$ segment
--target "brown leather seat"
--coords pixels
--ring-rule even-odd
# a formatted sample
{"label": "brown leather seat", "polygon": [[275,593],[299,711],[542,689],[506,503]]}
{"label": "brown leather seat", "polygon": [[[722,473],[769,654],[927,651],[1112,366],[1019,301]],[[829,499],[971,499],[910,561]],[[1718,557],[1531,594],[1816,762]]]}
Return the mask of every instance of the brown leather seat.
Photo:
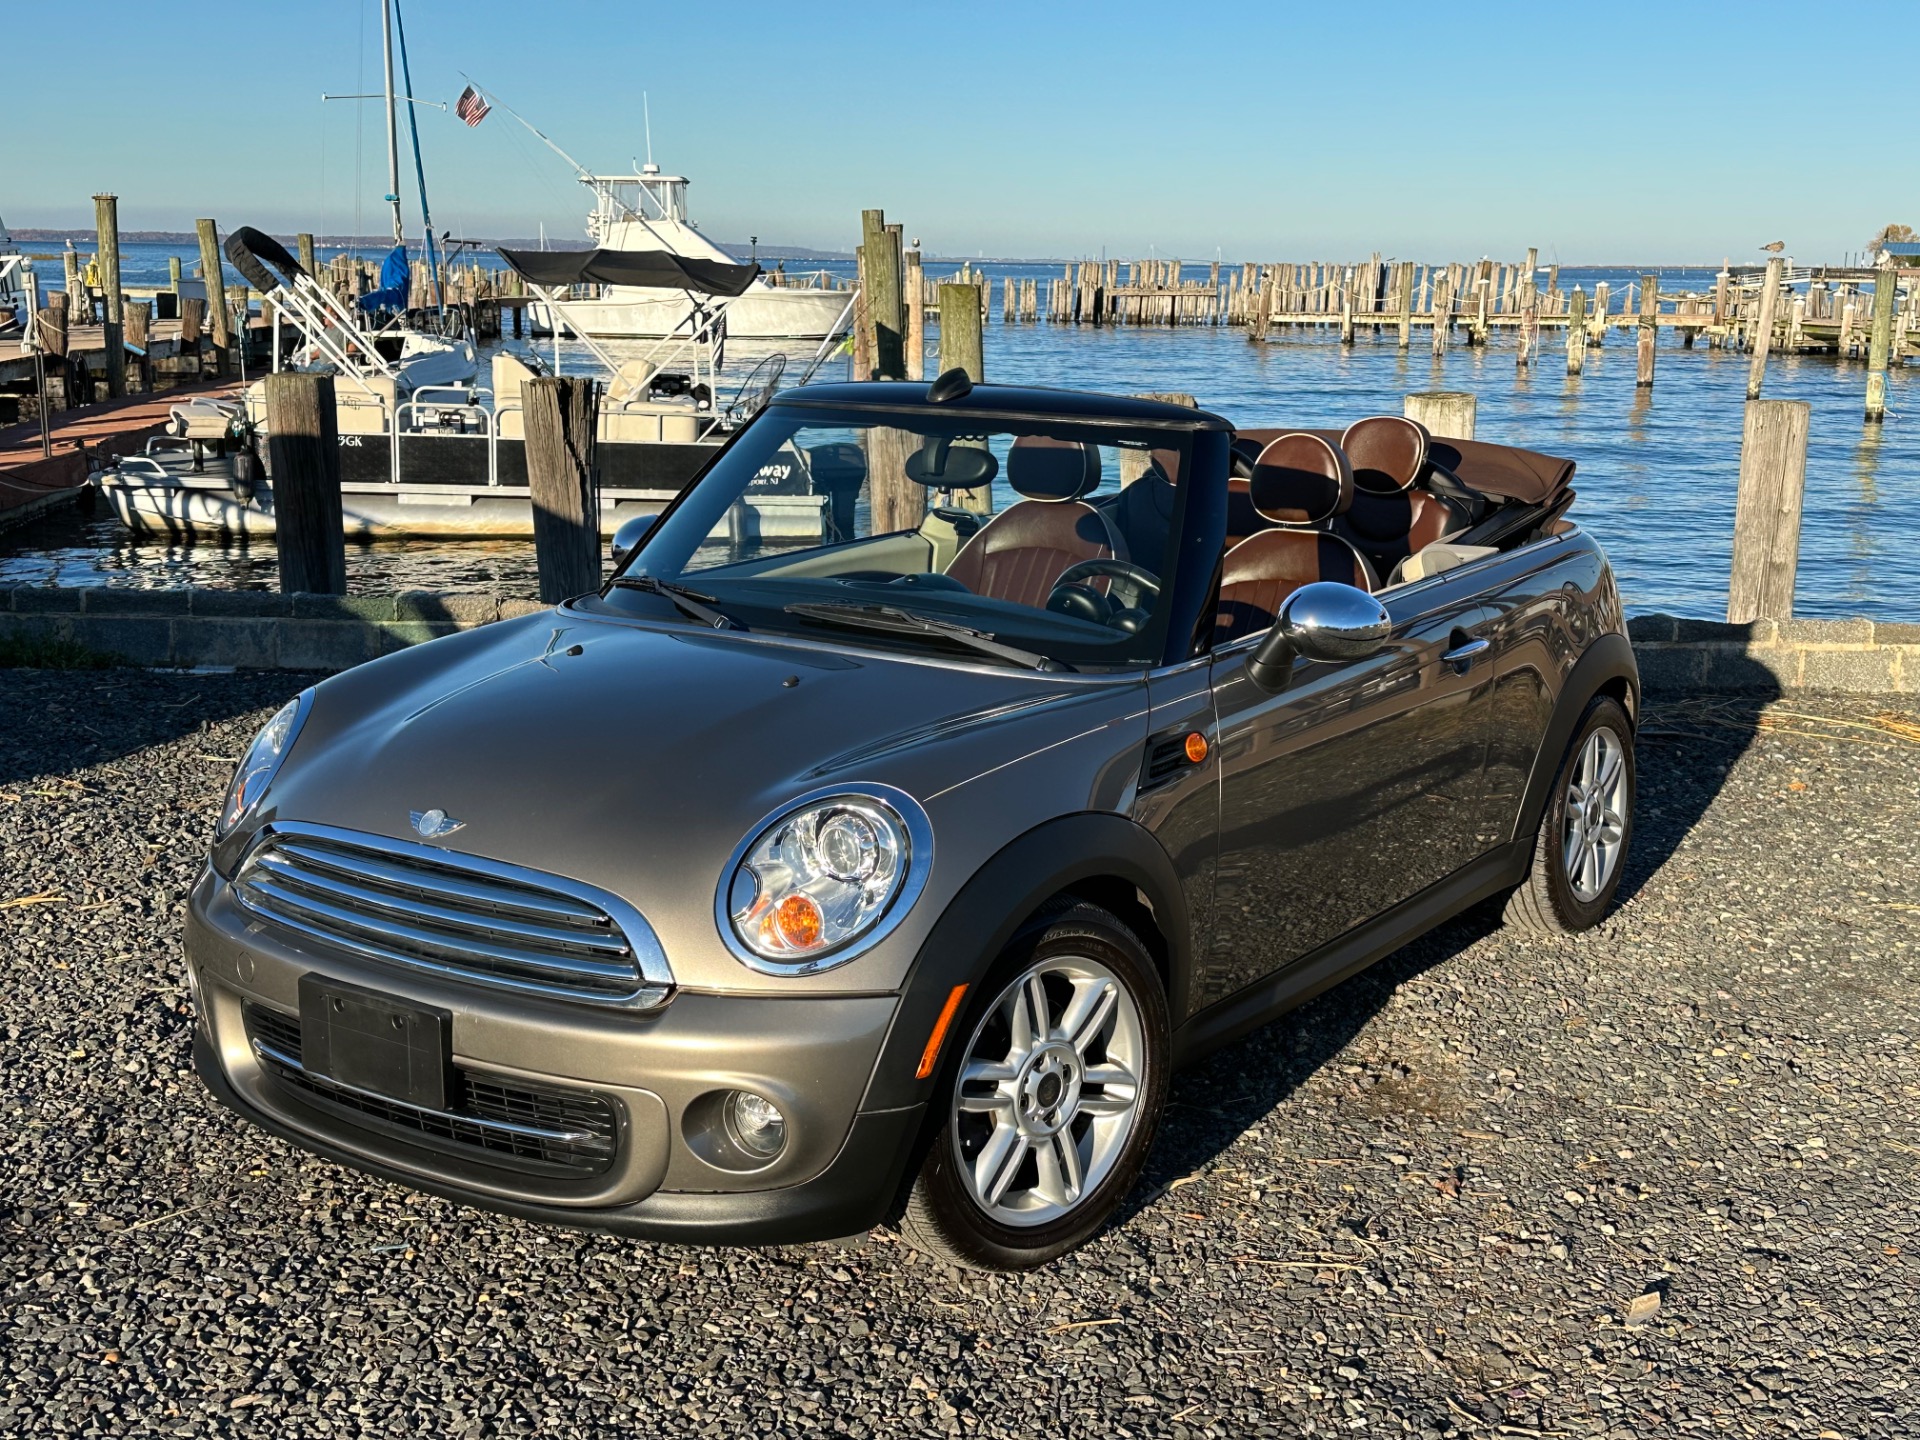
{"label": "brown leather seat", "polygon": [[1343,433],[1340,448],[1346,452],[1354,471],[1355,493],[1352,506],[1329,527],[1367,557],[1377,574],[1388,575],[1409,555],[1470,523],[1470,517],[1457,505],[1418,486],[1427,468],[1430,437],[1425,427],[1410,419],[1387,415],[1358,420]]}
{"label": "brown leather seat", "polygon": [[1216,644],[1270,627],[1287,597],[1304,584],[1334,580],[1370,591],[1377,587],[1366,560],[1345,540],[1317,528],[1343,515],[1354,500],[1354,473],[1340,447],[1307,432],[1292,432],[1276,438],[1263,449],[1247,482],[1249,500],[1259,516],[1276,527],[1259,530],[1233,546],[1225,556],[1216,626]]}
{"label": "brown leather seat", "polygon": [[978,594],[1043,608],[1060,574],[1071,565],[1092,559],[1129,558],[1126,544],[1099,509],[1083,501],[1101,482],[1101,463],[1097,446],[1036,436],[1022,436],[1010,448],[1006,473],[1009,485],[1024,498],[994,518],[964,544],[945,573]]}

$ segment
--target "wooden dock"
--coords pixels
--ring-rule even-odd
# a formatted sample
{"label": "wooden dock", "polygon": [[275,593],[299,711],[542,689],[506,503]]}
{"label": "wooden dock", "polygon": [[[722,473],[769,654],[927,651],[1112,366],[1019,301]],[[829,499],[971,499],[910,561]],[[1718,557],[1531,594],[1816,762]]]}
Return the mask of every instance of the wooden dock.
{"label": "wooden dock", "polygon": [[45,455],[39,422],[0,428],[0,529],[16,525],[75,498],[85,487],[90,472],[117,457],[141,452],[149,438],[162,433],[172,406],[192,397],[234,395],[235,387],[225,381],[189,385],[150,394],[111,400],[61,413],[50,422],[51,457]]}

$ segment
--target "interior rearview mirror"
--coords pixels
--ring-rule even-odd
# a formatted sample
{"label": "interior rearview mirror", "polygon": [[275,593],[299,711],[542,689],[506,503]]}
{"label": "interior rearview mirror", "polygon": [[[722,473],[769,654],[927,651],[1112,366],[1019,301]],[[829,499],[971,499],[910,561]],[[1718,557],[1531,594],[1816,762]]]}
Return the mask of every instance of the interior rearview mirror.
{"label": "interior rearview mirror", "polygon": [[617,570],[639,546],[659,518],[657,512],[630,517],[618,525],[611,542],[611,561]]}
{"label": "interior rearview mirror", "polygon": [[1357,587],[1324,580],[1299,587],[1282,603],[1275,622],[1247,662],[1247,677],[1271,694],[1287,686],[1296,657],[1316,661],[1344,662],[1366,658],[1380,651],[1391,636],[1391,618],[1377,598]]}

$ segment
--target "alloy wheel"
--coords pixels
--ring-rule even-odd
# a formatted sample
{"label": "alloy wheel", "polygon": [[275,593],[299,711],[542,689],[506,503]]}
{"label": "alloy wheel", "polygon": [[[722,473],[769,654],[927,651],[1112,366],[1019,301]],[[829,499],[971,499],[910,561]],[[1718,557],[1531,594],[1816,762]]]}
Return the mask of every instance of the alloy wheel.
{"label": "alloy wheel", "polygon": [[966,1049],[954,1095],[951,1131],[960,1175],[973,1201],[993,1221],[1009,1227],[1035,1227],[1063,1217],[1103,1183],[1122,1155],[1138,1118],[1146,1044],[1139,1007],[1124,983],[1108,967],[1083,956],[1051,956],[1034,964],[1002,991],[974,1031]]}
{"label": "alloy wheel", "polygon": [[1622,740],[1612,729],[1602,725],[1590,733],[1568,778],[1563,809],[1562,859],[1569,886],[1580,903],[1589,904],[1603,893],[1619,862],[1625,830],[1626,756]]}

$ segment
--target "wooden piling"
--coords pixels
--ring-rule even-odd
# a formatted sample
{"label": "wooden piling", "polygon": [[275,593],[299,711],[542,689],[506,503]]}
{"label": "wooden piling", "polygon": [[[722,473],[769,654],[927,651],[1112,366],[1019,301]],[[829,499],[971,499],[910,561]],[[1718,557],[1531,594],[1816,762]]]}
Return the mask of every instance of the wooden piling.
{"label": "wooden piling", "polygon": [[227,371],[231,335],[224,295],[224,280],[216,221],[203,218],[195,221],[211,332],[215,351],[215,373],[223,376]]}
{"label": "wooden piling", "polygon": [[1784,620],[1792,617],[1811,408],[1806,402],[1753,400],[1746,403],[1727,614],[1729,622],[1742,623],[1761,618]]}
{"label": "wooden piling", "polygon": [[1657,335],[1658,296],[1659,292],[1657,275],[1647,274],[1642,278],[1637,336],[1637,366],[1636,387],[1650,388],[1654,385]]}
{"label": "wooden piling", "polygon": [[1583,373],[1586,341],[1586,300],[1583,292],[1577,285],[1569,297],[1566,342],[1567,374],[1578,375]]}
{"label": "wooden piling", "polygon": [[346,594],[344,536],[334,382],[331,376],[284,372],[265,377],[264,389],[274,501],[280,589],[284,593]]}
{"label": "wooden piling", "polygon": [[[939,288],[939,340],[938,361],[940,374],[957,367],[963,369],[976,384],[984,381],[984,330],[978,293],[975,285],[944,283]],[[956,492],[962,507],[979,514],[990,514],[992,507],[990,488],[980,488]],[[907,505],[899,511],[903,521],[898,528],[918,522],[918,516],[907,519],[913,508]],[[922,508],[925,501],[925,489],[913,484]],[[875,532],[880,533],[881,527],[876,517]]]}
{"label": "wooden piling", "polygon": [[[924,278],[921,254],[918,249],[911,249],[904,252],[903,286],[905,307],[905,363],[907,380],[925,379],[925,323]],[[942,326],[942,345],[944,350],[945,330]]]}
{"label": "wooden piling", "polygon": [[1277,283],[1276,266],[1264,266],[1262,273],[1250,337],[1256,340],[1265,340],[1269,330]]}
{"label": "wooden piling", "polygon": [[1450,273],[1442,273],[1435,282],[1432,306],[1432,353],[1436,358],[1444,355],[1450,338],[1452,322],[1452,278]]}
{"label": "wooden piling", "polygon": [[125,344],[140,352],[135,359],[135,371],[139,378],[138,389],[143,393],[153,390],[153,364],[149,354],[151,322],[153,305],[148,301],[123,301]]}
{"label": "wooden piling", "polygon": [[1761,394],[1767,360],[1771,346],[1777,307],[1785,265],[1784,256],[1775,255],[1768,258],[1759,305],[1759,311],[1751,337],[1752,351],[1746,397],[1750,401],[1758,400]]}
{"label": "wooden piling", "polygon": [[114,194],[97,194],[93,197],[96,214],[97,250],[96,258],[103,298],[103,341],[109,396],[118,397],[126,395],[125,352],[123,346],[124,305],[121,285],[117,199]]}
{"label": "wooden piling", "polygon": [[317,276],[317,265],[313,235],[309,233],[301,233],[296,236],[299,265],[310,276]]}
{"label": "wooden piling", "polygon": [[871,209],[862,211],[862,250],[864,259],[867,323],[871,337],[872,379],[905,379],[904,316],[902,302],[899,250],[888,230],[883,210]]}
{"label": "wooden piling", "polygon": [[1405,417],[1423,424],[1434,436],[1458,439],[1474,438],[1477,404],[1475,395],[1470,392],[1433,391],[1407,394],[1402,404]]}
{"label": "wooden piling", "polygon": [[1887,377],[1893,331],[1897,281],[1897,273],[1890,257],[1883,257],[1874,281],[1868,359],[1869,368],[1865,414],[1866,421],[1879,424],[1885,418]]}
{"label": "wooden piling", "polygon": [[1398,267],[1398,298],[1397,347],[1403,350],[1410,348],[1411,342],[1415,268],[1412,262],[1402,262]]}
{"label": "wooden piling", "polygon": [[552,605],[598,589],[601,581],[597,447],[598,380],[580,376],[537,376],[521,382],[527,475],[532,509],[540,602]]}

